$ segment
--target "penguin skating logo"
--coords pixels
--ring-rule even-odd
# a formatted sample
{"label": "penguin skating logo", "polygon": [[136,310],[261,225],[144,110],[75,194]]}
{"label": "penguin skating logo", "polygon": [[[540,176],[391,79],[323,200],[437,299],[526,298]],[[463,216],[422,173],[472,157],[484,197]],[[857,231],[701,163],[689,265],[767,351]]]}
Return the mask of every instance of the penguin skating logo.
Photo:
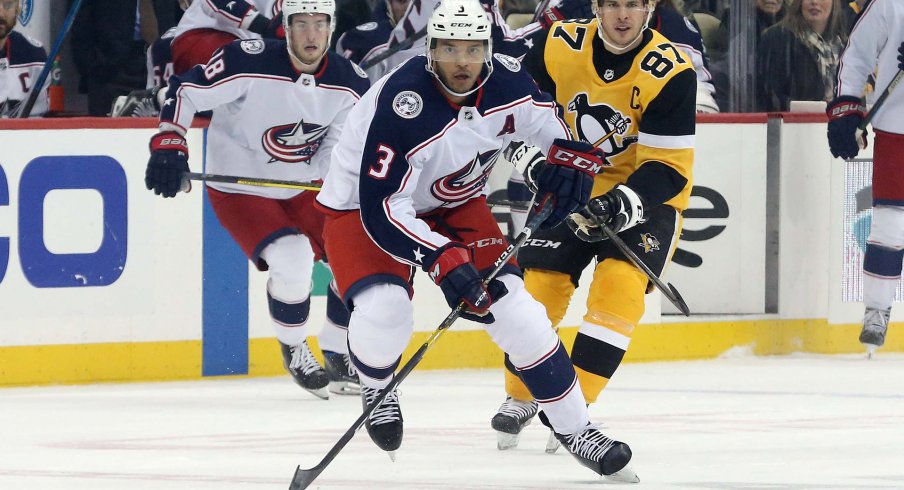
{"label": "penguin skating logo", "polygon": [[467,200],[482,191],[500,154],[500,150],[492,150],[478,155],[462,168],[435,181],[431,187],[431,193],[439,200],[447,202],[455,202]]}
{"label": "penguin skating logo", "polygon": [[575,126],[578,138],[603,150],[605,154],[604,165],[609,167],[613,166],[608,159],[621,153],[637,142],[637,135],[623,136],[628,133],[633,121],[607,104],[590,104],[587,94],[582,92],[577,94],[567,105],[567,111],[575,113]]}
{"label": "penguin skating logo", "polygon": [[289,163],[296,163],[307,162],[314,156],[329,128],[315,123],[307,123],[302,120],[297,123],[275,126],[270,128],[264,132],[262,139],[263,148],[271,158],[268,163],[278,162]]}

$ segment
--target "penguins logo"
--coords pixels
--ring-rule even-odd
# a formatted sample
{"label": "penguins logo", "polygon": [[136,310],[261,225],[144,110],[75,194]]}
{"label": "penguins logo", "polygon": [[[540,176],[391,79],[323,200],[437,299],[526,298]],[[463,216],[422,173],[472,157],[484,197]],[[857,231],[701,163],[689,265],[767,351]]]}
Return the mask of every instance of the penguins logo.
{"label": "penguins logo", "polygon": [[278,162],[289,163],[295,163],[308,162],[316,152],[319,147],[329,128],[312,123],[307,123],[302,120],[297,123],[275,126],[265,131],[262,138],[262,145],[264,149],[271,158],[268,163]]}
{"label": "penguins logo", "polygon": [[660,248],[660,243],[656,237],[649,233],[643,233],[639,236],[641,237],[641,242],[637,245],[643,247],[645,253],[650,253],[654,251],[658,251]]}
{"label": "penguins logo", "polygon": [[492,150],[478,155],[462,168],[435,181],[431,187],[431,192],[433,196],[442,201],[449,202],[455,202],[467,200],[482,191],[497,160],[500,153],[500,150]]}
{"label": "penguins logo", "polygon": [[581,140],[589,143],[603,150],[606,155],[605,166],[612,166],[608,159],[623,152],[638,140],[636,135],[622,136],[628,133],[633,121],[606,104],[590,104],[586,93],[578,93],[567,105],[568,111],[576,113],[575,124],[577,135]]}

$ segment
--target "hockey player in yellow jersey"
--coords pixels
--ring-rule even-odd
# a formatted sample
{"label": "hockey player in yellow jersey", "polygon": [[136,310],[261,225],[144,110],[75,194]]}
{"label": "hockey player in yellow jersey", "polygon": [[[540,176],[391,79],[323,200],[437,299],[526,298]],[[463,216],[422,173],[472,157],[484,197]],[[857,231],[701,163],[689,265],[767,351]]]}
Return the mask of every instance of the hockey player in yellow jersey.
{"label": "hockey player in yellow jersey", "polygon": [[[554,328],[562,320],[583,271],[593,262],[594,266],[586,308],[571,354],[587,404],[594,403],[620,364],[644,311],[644,294],[650,289],[646,275],[627,260],[603,234],[600,223],[614,230],[654,273],[661,274],[671,259],[681,228],[681,212],[686,209],[690,195],[694,147],[696,77],[690,60],[658,32],[646,27],[654,5],[646,0],[591,0],[595,18],[556,22],[538,39],[523,61],[541,88],[554,96],[576,138],[605,150],[605,169],[595,177],[591,201],[585,209],[570,216],[565,224],[539,233],[519,252],[518,261],[525,271],[525,287],[544,305]],[[499,450],[516,446],[520,432],[537,412],[537,406],[511,363],[506,358],[506,400],[490,423],[497,432]],[[538,150],[524,145],[510,148],[507,154],[512,161],[542,158]],[[551,437],[547,452],[555,451],[555,440]]]}

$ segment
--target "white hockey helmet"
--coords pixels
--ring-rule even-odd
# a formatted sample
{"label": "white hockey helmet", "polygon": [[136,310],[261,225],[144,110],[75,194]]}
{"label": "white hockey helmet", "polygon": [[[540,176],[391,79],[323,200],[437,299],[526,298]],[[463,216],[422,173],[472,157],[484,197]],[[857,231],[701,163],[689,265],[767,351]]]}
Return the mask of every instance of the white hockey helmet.
{"label": "white hockey helmet", "polygon": [[331,32],[335,30],[335,15],[336,5],[335,0],[283,0],[282,4],[283,26],[288,33],[290,19],[292,15],[299,14],[311,14],[322,13],[329,17]]}
{"label": "white hockey helmet", "polygon": [[[430,16],[427,25],[427,70],[437,78],[445,89],[453,95],[460,96],[467,95],[477,90],[486,82],[493,70],[492,57],[491,24],[486,12],[478,0],[442,0]],[[433,53],[437,39],[458,40],[475,40],[484,41],[485,49],[483,62],[487,67],[487,73],[480,85],[465,93],[458,93],[451,90],[445,85],[435,70]]]}

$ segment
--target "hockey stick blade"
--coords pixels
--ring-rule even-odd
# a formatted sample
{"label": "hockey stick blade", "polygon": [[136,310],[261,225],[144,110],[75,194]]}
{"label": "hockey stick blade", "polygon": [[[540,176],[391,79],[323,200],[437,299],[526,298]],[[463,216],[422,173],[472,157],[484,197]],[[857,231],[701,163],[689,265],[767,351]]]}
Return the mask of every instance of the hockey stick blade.
{"label": "hockey stick blade", "polygon": [[307,182],[267,179],[235,176],[188,172],[184,174],[182,189],[184,191],[188,189],[188,180],[237,184],[264,187],[272,187],[316,191],[321,190],[321,184],[317,182]]}
{"label": "hockey stick blade", "polygon": [[[381,392],[377,398],[365,408],[363,412],[328,452],[317,465],[306,470],[297,465],[289,490],[304,490],[322,473],[354,436],[356,432],[374,410],[380,405],[387,395],[395,389],[421,361],[428,350],[457,319],[465,308],[465,303],[461,301],[447,316],[437,328],[418,349]],[[494,267],[483,281],[484,286],[488,285],[498,274],[507,262],[527,241],[552,212],[552,206],[545,205],[534,215],[530,217],[514,243],[510,243],[505,250],[494,263]]]}
{"label": "hockey stick blade", "polygon": [[624,242],[622,239],[605,224],[600,224],[601,228],[605,235],[610,239],[629,261],[644,272],[647,276],[670,302],[682,312],[685,316],[689,316],[690,312],[689,308],[675,287],[671,284],[664,284],[659,277],[644,263],[637,256]]}

